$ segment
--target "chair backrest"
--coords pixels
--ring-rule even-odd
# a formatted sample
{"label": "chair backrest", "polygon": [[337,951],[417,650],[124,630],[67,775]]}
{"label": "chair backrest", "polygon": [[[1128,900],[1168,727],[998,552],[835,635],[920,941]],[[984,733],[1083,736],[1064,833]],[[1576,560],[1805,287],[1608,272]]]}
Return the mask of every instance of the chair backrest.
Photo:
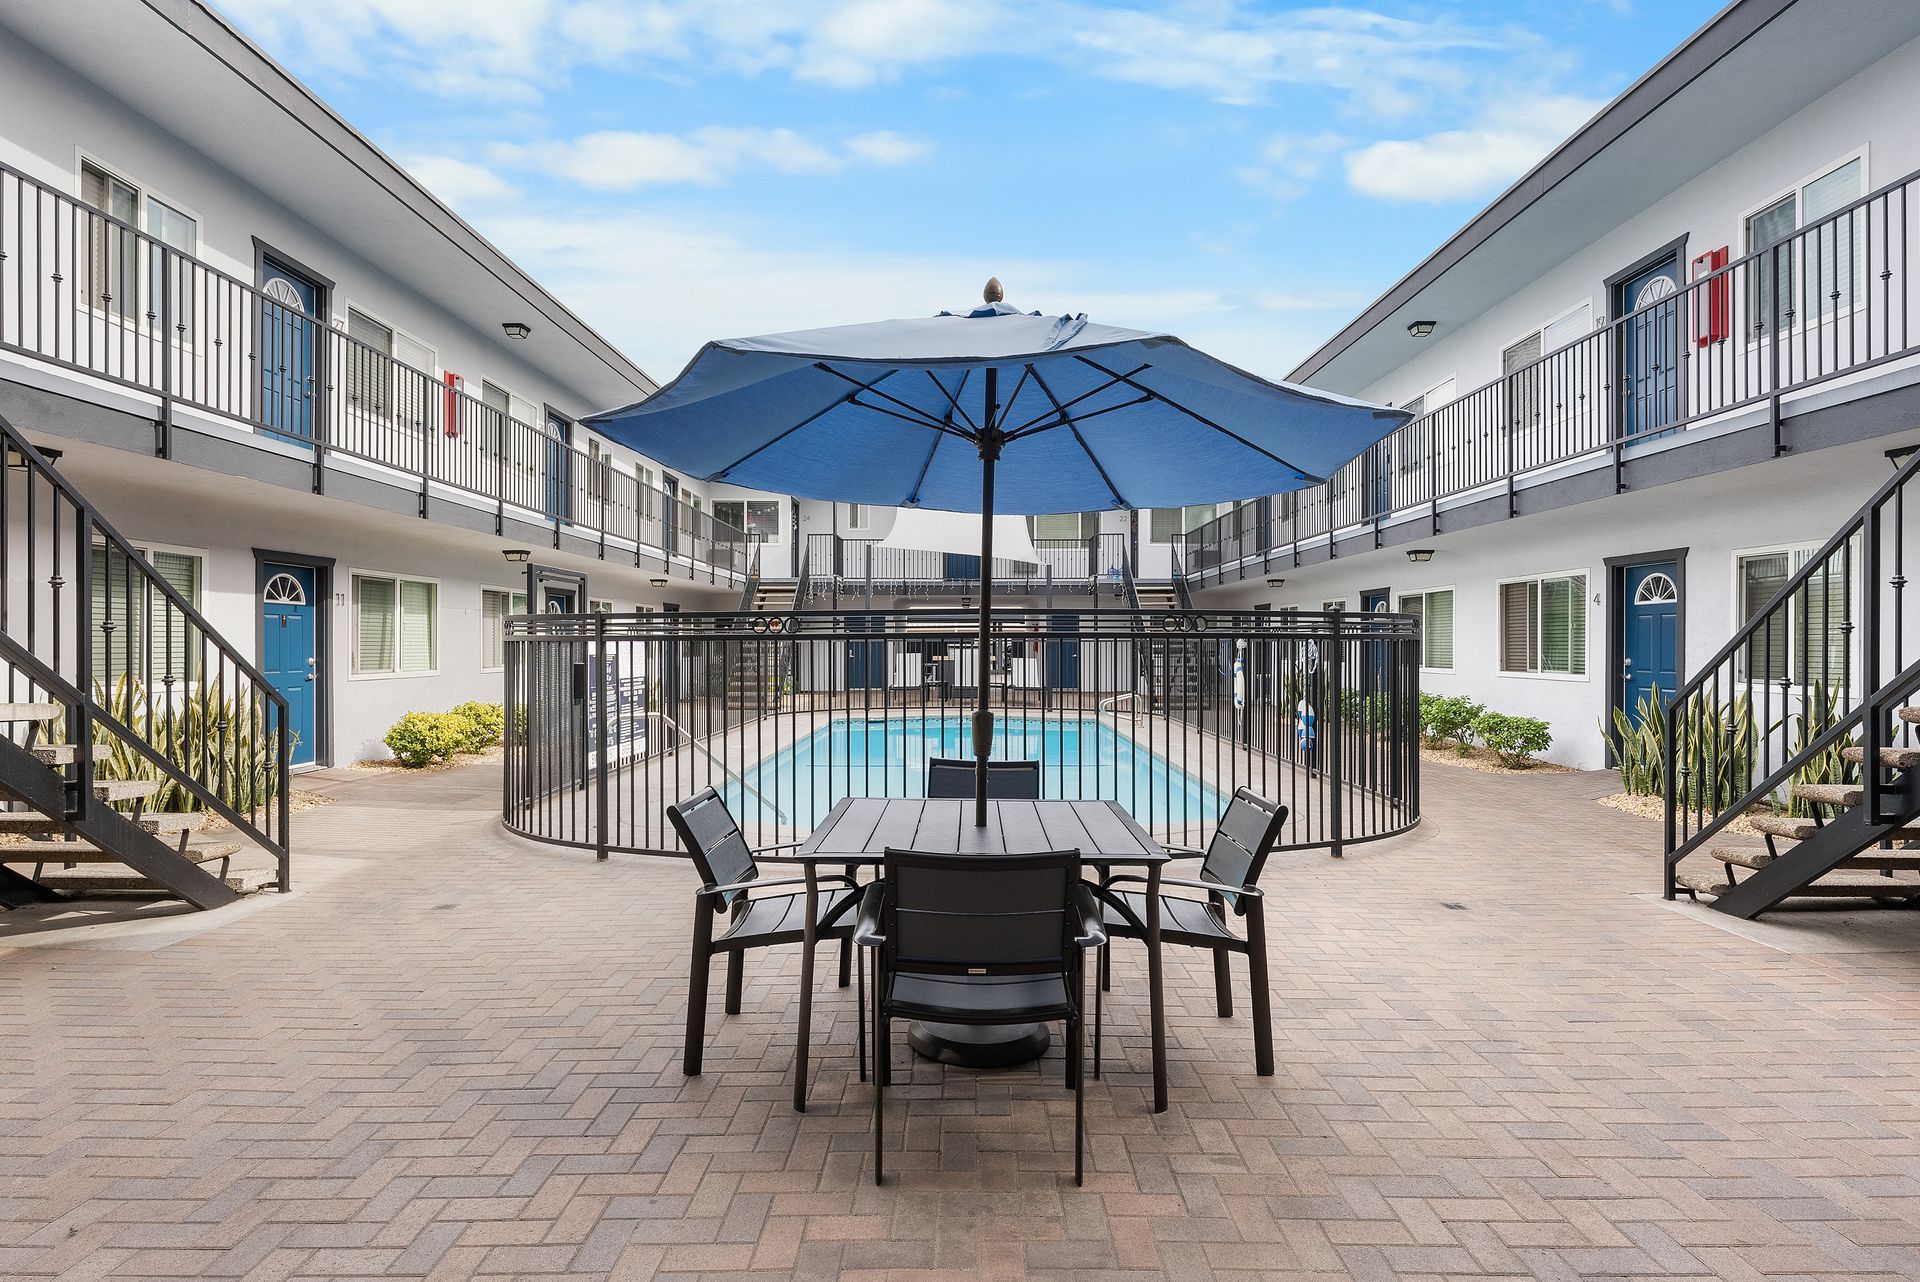
{"label": "chair backrest", "polygon": [[1008,855],[930,853],[888,848],[885,855],[882,965],[890,972],[979,975],[1057,973],[1070,967],[1078,925],[1075,904],[1081,864],[1079,851]]}
{"label": "chair backrest", "polygon": [[[757,866],[752,852],[719,794],[710,787],[692,797],[667,807],[669,821],[692,858],[707,886],[725,885],[754,880],[757,876]],[[729,905],[747,892],[735,891],[721,896],[721,902]]]}
{"label": "chair backrest", "polygon": [[[988,797],[996,799],[1019,800],[1039,800],[1041,793],[1040,762],[1030,760],[988,761]],[[964,759],[929,758],[926,795],[930,798],[971,798],[974,794],[974,762]]]}
{"label": "chair backrest", "polygon": [[1237,789],[1221,818],[1202,864],[1200,879],[1220,884],[1229,903],[1235,902],[1230,890],[1255,886],[1268,856],[1277,843],[1288,814],[1288,808],[1268,800],[1245,788]]}

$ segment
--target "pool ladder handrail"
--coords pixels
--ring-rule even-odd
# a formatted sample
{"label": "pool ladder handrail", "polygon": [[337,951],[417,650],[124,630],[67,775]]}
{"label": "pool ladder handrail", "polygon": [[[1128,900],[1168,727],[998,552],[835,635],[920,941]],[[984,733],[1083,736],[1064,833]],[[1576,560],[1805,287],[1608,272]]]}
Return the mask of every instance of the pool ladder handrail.
{"label": "pool ladder handrail", "polygon": [[690,747],[697,748],[713,765],[717,766],[724,777],[738,782],[745,792],[773,810],[776,822],[784,824],[789,821],[781,808],[748,782],[742,773],[730,767],[707,746],[704,739],[692,734],[669,714],[663,711],[655,711],[650,714],[686,738]]}

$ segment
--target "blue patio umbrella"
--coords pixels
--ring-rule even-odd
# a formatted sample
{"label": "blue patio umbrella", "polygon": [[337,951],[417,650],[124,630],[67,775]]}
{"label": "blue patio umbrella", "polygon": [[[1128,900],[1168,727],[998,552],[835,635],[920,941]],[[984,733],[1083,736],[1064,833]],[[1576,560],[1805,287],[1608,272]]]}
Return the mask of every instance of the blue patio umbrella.
{"label": "blue patio umbrella", "polygon": [[993,724],[987,668],[991,623],[992,516],[1181,506],[1257,497],[1316,485],[1411,417],[1406,412],[1256,377],[1166,335],[1099,324],[1082,315],[1026,314],[1006,305],[997,279],[985,291],[985,305],[963,313],[824,328],[707,343],[673,382],[645,401],[592,416],[588,425],[639,452],[701,479],[819,500],[982,513],[977,712],[973,716],[977,823],[985,824],[987,761]]}

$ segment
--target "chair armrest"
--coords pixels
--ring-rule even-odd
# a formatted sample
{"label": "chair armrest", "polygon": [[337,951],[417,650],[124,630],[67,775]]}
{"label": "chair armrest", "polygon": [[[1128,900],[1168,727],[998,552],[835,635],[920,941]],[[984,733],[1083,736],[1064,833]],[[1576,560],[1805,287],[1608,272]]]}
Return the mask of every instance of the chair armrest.
{"label": "chair armrest", "polygon": [[881,929],[881,915],[886,889],[884,882],[875,882],[867,887],[861,898],[853,937],[855,943],[863,947],[878,947],[886,941]]}
{"label": "chair armrest", "polygon": [[1108,942],[1103,920],[1103,914],[1092,889],[1083,882],[1076,886],[1076,902],[1081,917],[1080,932],[1074,942],[1083,950],[1101,947]]}
{"label": "chair armrest", "polygon": [[[1174,887],[1203,891],[1210,896],[1218,896],[1232,901],[1236,915],[1245,915],[1245,900],[1264,898],[1261,890],[1256,887],[1233,887],[1214,882],[1191,879],[1161,877],[1160,884],[1161,888]],[[1138,882],[1144,885],[1148,880],[1143,874],[1125,874],[1108,879],[1103,885],[1103,890],[1122,882]]]}
{"label": "chair armrest", "polygon": [[[706,897],[742,891],[790,886],[805,886],[805,877],[788,877],[773,879],[757,879],[715,886],[703,886],[695,892],[697,897]],[[842,884],[857,890],[859,885],[852,878],[839,874],[823,874],[815,878],[816,885],[828,883]]]}

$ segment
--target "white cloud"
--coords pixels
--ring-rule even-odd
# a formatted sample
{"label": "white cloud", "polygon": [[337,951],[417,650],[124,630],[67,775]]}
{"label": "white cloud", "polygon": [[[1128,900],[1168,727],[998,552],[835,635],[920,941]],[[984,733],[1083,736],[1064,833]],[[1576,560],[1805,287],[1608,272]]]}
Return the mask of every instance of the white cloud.
{"label": "white cloud", "polygon": [[851,154],[871,163],[886,166],[901,165],[923,158],[931,152],[931,145],[924,141],[907,138],[891,130],[882,130],[855,136],[847,140],[846,147]]}
{"label": "white cloud", "polygon": [[1348,180],[1356,190],[1379,199],[1407,202],[1442,202],[1487,195],[1516,179],[1598,111],[1603,104],[1595,100],[1565,95],[1530,97],[1495,106],[1471,127],[1433,133],[1417,139],[1378,141],[1348,154],[1344,159]]}
{"label": "white cloud", "polygon": [[595,190],[626,191],[653,185],[719,185],[735,172],[749,166],[790,174],[834,173],[854,162],[885,166],[907,163],[929,153],[930,145],[887,131],[857,135],[836,146],[815,142],[791,130],[713,126],[682,135],[628,131],[601,131],[571,139],[494,146],[493,155],[502,163],[538,169]]}
{"label": "white cloud", "polygon": [[[958,253],[889,253],[853,246],[795,243],[782,228],[735,222],[700,222],[639,212],[557,213],[526,208],[489,214],[482,229],[495,243],[659,379],[670,377],[707,339],[930,313],[970,305],[987,274],[1001,275],[1015,305],[1049,312],[1084,311],[1101,321],[1170,331],[1245,368],[1279,378],[1319,342],[1327,330],[1366,300],[1346,286],[1325,290],[1269,291],[1249,282],[1245,289],[1137,286],[1143,270],[1129,263],[1044,261]],[[669,306],[635,306],[643,298],[672,300]]]}
{"label": "white cloud", "polygon": [[517,188],[492,170],[481,165],[451,157],[434,155],[401,156],[398,161],[407,172],[443,202],[452,206],[467,206],[509,200],[517,194]]}
{"label": "white cloud", "polygon": [[619,67],[656,78],[775,74],[833,87],[860,88],[969,58],[988,56],[1016,86],[1020,75],[1004,66],[1009,59],[1039,60],[1079,72],[1237,103],[1259,102],[1280,85],[1331,89],[1363,112],[1392,118],[1476,86],[1475,60],[1523,60],[1533,72],[1550,56],[1541,41],[1513,28],[1476,27],[1453,18],[1403,19],[1338,4],[1279,11],[1247,0],[1144,0],[1126,7],[1085,0],[498,0],[228,0],[226,7],[245,28],[280,50],[296,47],[330,70],[362,77],[397,75],[438,94],[535,101],[578,66]]}
{"label": "white cloud", "polygon": [[1327,159],[1348,145],[1348,140],[1335,133],[1324,131],[1312,135],[1280,134],[1269,139],[1258,162],[1235,170],[1235,176],[1248,186],[1268,194],[1277,200],[1291,200],[1305,193],[1312,181],[1319,176]]}

